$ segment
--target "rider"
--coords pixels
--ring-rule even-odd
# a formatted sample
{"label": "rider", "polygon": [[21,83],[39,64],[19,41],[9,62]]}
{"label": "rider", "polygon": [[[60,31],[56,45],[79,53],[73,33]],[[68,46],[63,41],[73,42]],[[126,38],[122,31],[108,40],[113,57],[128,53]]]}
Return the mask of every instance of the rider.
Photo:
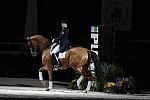
{"label": "rider", "polygon": [[[69,47],[69,43],[70,45],[69,40],[69,31],[67,25],[67,20],[62,20],[61,25],[62,28],[58,37],[53,39],[52,42],[53,43],[58,43],[58,45],[54,48],[52,52],[54,55],[53,55],[53,59],[55,59],[56,58],[57,60],[56,55],[55,55],[58,51],[59,52],[58,59],[60,60],[61,58],[61,60],[65,59],[65,50],[66,52]],[[56,64],[56,63],[53,65],[58,65],[60,64]]]}

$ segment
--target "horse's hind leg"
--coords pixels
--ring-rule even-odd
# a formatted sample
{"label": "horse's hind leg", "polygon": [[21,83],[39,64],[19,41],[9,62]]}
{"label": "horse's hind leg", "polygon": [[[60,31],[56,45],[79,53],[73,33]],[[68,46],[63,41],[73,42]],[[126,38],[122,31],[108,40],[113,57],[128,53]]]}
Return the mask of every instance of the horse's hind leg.
{"label": "horse's hind leg", "polygon": [[92,90],[91,89],[91,87],[93,83],[93,79],[92,70],[86,69],[86,68],[82,70],[85,72],[83,72],[86,77],[88,81],[87,86],[85,92]]}
{"label": "horse's hind leg", "polygon": [[94,72],[95,68],[95,67],[94,63],[91,63],[89,66],[88,70],[87,71],[88,78],[87,76],[88,80],[88,82],[87,86],[86,91],[90,91],[91,87],[93,84],[93,78],[94,80],[93,74],[95,74],[95,70]]}
{"label": "horse's hind leg", "polygon": [[[77,81],[77,88],[80,89],[82,88],[80,84],[84,78],[84,76],[82,74],[82,68],[81,67],[77,67],[75,70],[79,73],[81,74],[81,75]],[[74,68],[74,67],[73,66],[73,68]]]}
{"label": "horse's hind leg", "polygon": [[[84,78],[85,77],[81,75],[79,79],[77,81],[77,85],[78,89],[82,89],[82,86],[80,84]],[[90,91],[92,85],[92,81],[89,80],[87,84],[86,90],[87,91],[85,92]]]}
{"label": "horse's hind leg", "polygon": [[77,85],[78,89],[81,89],[81,85],[80,84],[81,82],[84,78],[85,77],[81,75],[77,81]]}
{"label": "horse's hind leg", "polygon": [[90,91],[92,85],[92,81],[88,81],[88,82],[87,86],[86,91]]}

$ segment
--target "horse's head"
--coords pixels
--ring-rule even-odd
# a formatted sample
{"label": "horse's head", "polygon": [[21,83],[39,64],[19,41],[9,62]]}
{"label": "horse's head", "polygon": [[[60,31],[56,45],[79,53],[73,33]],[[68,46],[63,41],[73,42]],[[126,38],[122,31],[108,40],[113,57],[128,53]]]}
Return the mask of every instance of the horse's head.
{"label": "horse's head", "polygon": [[33,39],[31,39],[28,35],[26,38],[27,42],[28,40],[28,45],[32,56],[34,57],[37,56],[38,52],[38,43]]}
{"label": "horse's head", "polygon": [[31,55],[35,57],[38,53],[38,51],[43,52],[43,50],[47,49],[50,44],[49,40],[44,37],[41,35],[35,35],[31,36],[27,36],[24,38],[28,41],[28,45],[30,49],[31,53]]}

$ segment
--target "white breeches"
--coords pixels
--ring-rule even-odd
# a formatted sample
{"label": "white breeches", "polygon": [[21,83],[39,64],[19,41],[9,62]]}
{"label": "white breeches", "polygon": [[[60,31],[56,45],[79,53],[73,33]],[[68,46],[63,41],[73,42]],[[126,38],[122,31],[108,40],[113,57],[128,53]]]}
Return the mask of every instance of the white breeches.
{"label": "white breeches", "polygon": [[51,51],[51,55],[52,53],[57,54],[55,53],[59,52],[60,48],[60,45],[58,45]]}

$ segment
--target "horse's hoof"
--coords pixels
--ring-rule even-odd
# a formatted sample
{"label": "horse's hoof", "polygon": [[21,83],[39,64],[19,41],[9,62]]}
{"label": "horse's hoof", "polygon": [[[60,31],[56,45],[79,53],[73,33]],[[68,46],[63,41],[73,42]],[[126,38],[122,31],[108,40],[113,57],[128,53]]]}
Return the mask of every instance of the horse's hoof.
{"label": "horse's hoof", "polygon": [[81,86],[77,86],[78,90],[82,90],[82,87]]}
{"label": "horse's hoof", "polygon": [[53,91],[53,89],[48,89],[47,87],[46,91]]}
{"label": "horse's hoof", "polygon": [[42,80],[41,82],[44,87],[46,86],[46,81],[44,81]]}
{"label": "horse's hoof", "polygon": [[47,91],[51,90],[47,88],[46,91]]}
{"label": "horse's hoof", "polygon": [[84,89],[83,93],[87,93],[89,91],[85,90]]}

